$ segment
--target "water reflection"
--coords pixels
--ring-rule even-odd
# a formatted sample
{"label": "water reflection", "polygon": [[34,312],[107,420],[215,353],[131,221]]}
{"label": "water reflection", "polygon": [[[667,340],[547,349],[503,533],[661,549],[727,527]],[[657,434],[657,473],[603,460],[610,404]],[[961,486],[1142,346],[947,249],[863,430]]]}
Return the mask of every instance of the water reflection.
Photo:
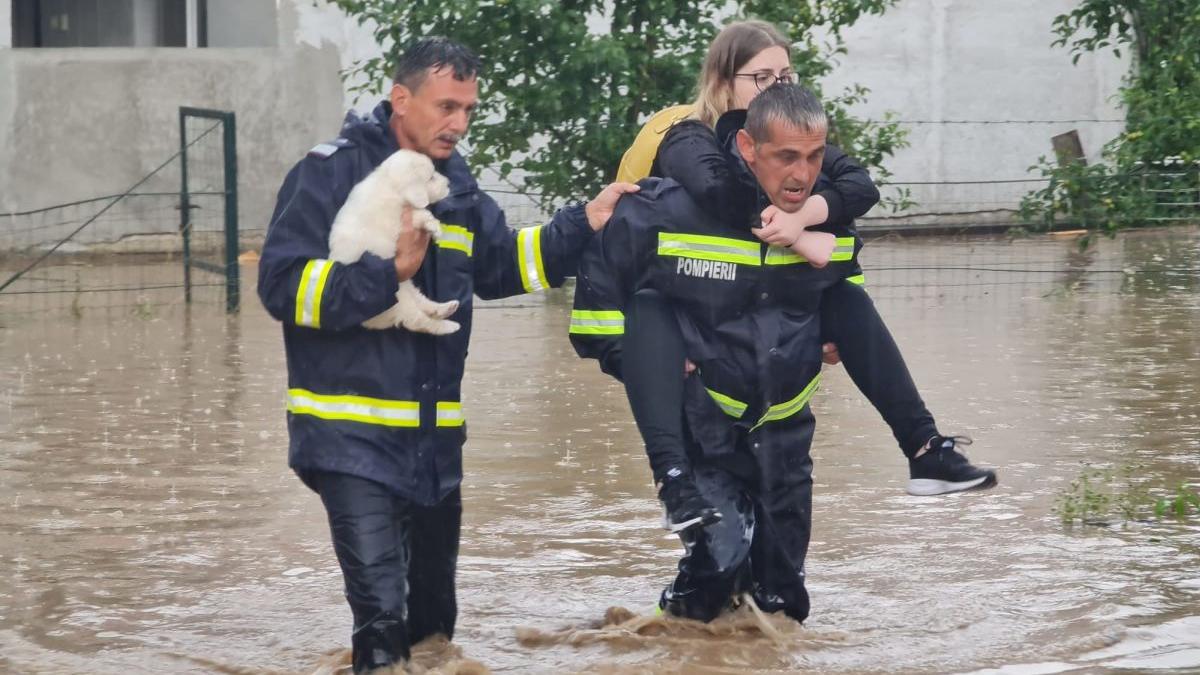
{"label": "water reflection", "polygon": [[[1200,240],[1194,229],[1103,240],[1085,254],[1068,242],[1039,238],[1009,242],[876,242],[867,261],[869,284],[942,428],[975,436],[974,456],[1001,467],[1001,487],[986,494],[917,499],[902,494],[907,469],[887,430],[839,369],[830,370],[817,401],[816,494],[811,569],[813,616],[800,635],[781,646],[752,633],[700,638],[521,642],[518,628],[552,634],[594,629],[613,605],[646,615],[673,569],[678,544],[663,538],[645,460],[621,390],[591,363],[577,360],[564,337],[570,298],[561,292],[489,305],[479,310],[464,396],[469,422],[458,644],[467,657],[507,672],[672,672],[700,667],[855,672],[1051,672],[1200,667],[1200,526],[1167,520],[1104,528],[1063,528],[1055,513],[1055,499],[1083,467],[1135,464],[1148,488],[1200,483],[1200,302],[1196,279]],[[217,308],[134,316],[5,322],[0,333],[0,566],[0,671],[31,673],[94,672],[313,672],[323,655],[347,645],[349,620],[319,503],[287,470],[282,404],[285,379],[278,327],[252,302],[239,317],[227,318]],[[1023,260],[1057,272],[1010,272]]]}

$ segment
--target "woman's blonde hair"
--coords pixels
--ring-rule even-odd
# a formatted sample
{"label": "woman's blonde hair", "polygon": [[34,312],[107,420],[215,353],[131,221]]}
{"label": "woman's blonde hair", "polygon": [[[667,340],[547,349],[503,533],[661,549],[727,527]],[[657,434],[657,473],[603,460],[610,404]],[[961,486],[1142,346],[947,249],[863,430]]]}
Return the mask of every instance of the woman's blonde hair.
{"label": "woman's blonde hair", "polygon": [[767,22],[756,20],[745,20],[731,23],[724,27],[710,45],[698,80],[697,93],[692,116],[710,126],[715,126],[716,120],[734,106],[733,84],[735,73],[757,54],[770,47],[782,47],[791,56],[791,43],[778,28]]}

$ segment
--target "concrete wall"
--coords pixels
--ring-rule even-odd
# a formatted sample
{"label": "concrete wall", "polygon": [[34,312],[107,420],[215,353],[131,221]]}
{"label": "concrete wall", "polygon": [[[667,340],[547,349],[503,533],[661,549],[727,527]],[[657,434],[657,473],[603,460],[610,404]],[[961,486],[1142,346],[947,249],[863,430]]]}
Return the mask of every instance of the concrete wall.
{"label": "concrete wall", "polygon": [[[339,54],[339,71],[349,72],[357,62],[378,56],[382,53],[373,36],[374,23],[364,26],[349,18],[337,8],[322,0],[297,4],[297,22],[293,38],[296,43],[315,46],[332,45]],[[345,80],[343,106],[347,110],[353,108],[364,112],[372,108],[386,90],[387,83],[373,83],[368,92],[362,95],[351,93],[351,89],[365,82],[365,77],[349,77]]]}
{"label": "concrete wall", "polygon": [[[841,57],[838,69],[823,83],[828,94],[856,82],[870,88],[869,101],[854,111],[861,117],[878,119],[891,110],[906,123],[912,145],[887,163],[896,181],[990,181],[1029,178],[1028,168],[1044,155],[1053,158],[1050,137],[1077,128],[1089,160],[1095,160],[1102,145],[1122,130],[1121,122],[1082,122],[1042,123],[1055,120],[1122,120],[1123,112],[1114,97],[1129,64],[1108,54],[1081,57],[1078,66],[1072,66],[1068,49],[1051,47],[1053,18],[1076,7],[1074,0],[902,0],[883,16],[864,19],[845,33],[849,54]],[[913,211],[981,211],[1011,208],[1034,183],[989,185],[910,186],[920,205]],[[1002,123],[1007,120],[1026,120],[1038,123]],[[938,121],[995,122],[955,124]]]}
{"label": "concrete wall", "polygon": [[[828,95],[857,82],[870,88],[869,101],[854,111],[861,117],[881,119],[889,110],[906,123],[912,145],[887,163],[897,182],[997,181],[1031,178],[1028,168],[1042,155],[1051,156],[1050,136],[1078,128],[1089,159],[1094,161],[1102,145],[1121,130],[1122,111],[1113,97],[1129,64],[1108,54],[1084,57],[1073,67],[1068,49],[1052,48],[1052,18],[1077,6],[1075,0],[902,0],[882,16],[866,18],[844,33],[849,52],[823,84]],[[918,204],[909,213],[954,212],[953,220],[1005,219],[1034,183],[907,185]],[[359,26],[325,3],[300,8],[298,40],[337,45],[343,68],[380,53],[368,29]],[[369,107],[374,98],[346,96],[346,106]],[[1114,122],[1044,123],[1051,120],[1118,120]],[[998,123],[1011,120],[1034,120],[1034,124]],[[941,123],[949,121],[990,122],[969,124]],[[883,209],[876,209],[871,216],[888,215]]]}
{"label": "concrete wall", "polygon": [[[369,27],[361,27],[326,3],[307,0],[210,0],[210,14],[219,15],[209,38],[230,45],[271,39],[277,47],[186,49],[0,49],[0,211],[26,210],[124,190],[178,148],[176,110],[181,104],[231,110],[238,114],[243,229],[264,227],[283,173],[309,146],[335,136],[345,108],[369,109],[384,87],[357,99],[339,79],[338,72],[379,53]],[[1111,99],[1128,65],[1108,55],[1083,59],[1073,68],[1067,50],[1050,48],[1052,17],[1073,7],[1072,0],[903,0],[884,16],[865,19],[846,33],[849,53],[825,84],[829,93],[853,82],[870,87],[869,101],[855,112],[872,119],[894,110],[906,123],[913,145],[888,163],[897,181],[993,181],[1028,177],[1027,169],[1041,155],[1051,155],[1049,137],[1077,126],[1090,159],[1121,128],[1119,123],[1057,124],[927,124],[921,122],[1088,119],[1121,119],[1120,109]],[[1031,184],[910,186],[919,204],[915,211],[983,211],[1012,208]],[[216,30],[226,4],[243,12],[240,32]],[[0,1],[0,46],[11,44],[9,3]]]}
{"label": "concrete wall", "polygon": [[[0,49],[0,212],[29,210],[104,195],[121,193],[179,149],[177,108],[183,105],[233,111],[237,114],[240,182],[240,221],[243,229],[265,228],[277,190],[286,172],[313,144],[336,136],[343,112],[343,92],[338,76],[339,56],[336,48],[295,42],[298,19],[293,0],[282,0],[272,32],[279,48],[213,49],[94,48],[90,49]],[[178,189],[178,175],[174,166],[154,188]]]}
{"label": "concrete wall", "polygon": [[0,2],[0,49],[12,47],[12,6],[10,2]]}

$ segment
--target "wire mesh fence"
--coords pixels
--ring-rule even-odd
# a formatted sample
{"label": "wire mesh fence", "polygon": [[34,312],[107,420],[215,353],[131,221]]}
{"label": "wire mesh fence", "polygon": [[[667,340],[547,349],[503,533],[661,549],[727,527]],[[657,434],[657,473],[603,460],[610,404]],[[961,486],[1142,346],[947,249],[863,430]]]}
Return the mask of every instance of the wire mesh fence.
{"label": "wire mesh fence", "polygon": [[[194,302],[217,303],[228,299],[228,285],[217,272],[230,262],[227,222],[228,147],[223,144],[220,119],[183,116],[180,131],[187,149],[186,198],[182,194],[183,173],[179,155],[168,160],[126,193],[28,211],[0,214],[0,314],[66,311],[78,314],[92,311],[141,312],[149,308],[184,304],[189,272]],[[1025,236],[1018,207],[1025,196],[1050,184],[1048,178],[1031,177],[1008,180],[897,181],[883,188],[885,194],[903,191],[912,204],[897,212],[878,207],[858,222],[868,245],[861,256],[873,297],[957,297],[1054,292],[1064,289],[1121,289],[1153,277],[1168,287],[1195,283],[1194,265],[1166,259],[1155,269],[1127,269],[1111,243],[1081,249],[1076,238],[1058,235]],[[1141,168],[1125,187],[1147,194],[1153,206],[1146,219],[1163,224],[1200,221],[1200,164],[1166,161]],[[550,219],[538,195],[484,171],[483,188],[501,204],[513,228],[541,224]],[[1186,249],[1195,229],[1179,228]]]}
{"label": "wire mesh fence", "polygon": [[[139,312],[151,307],[184,303],[185,277],[183,241],[181,234],[181,165],[178,153],[161,164],[126,192],[32,210],[0,214],[0,316],[67,311],[77,314],[99,311]],[[227,197],[220,180],[225,160],[220,120],[200,119],[190,121],[186,137],[190,153],[192,247],[198,259],[214,259],[224,248],[224,206]],[[225,279],[210,273],[193,279],[194,297],[204,302],[218,302],[225,297]]]}
{"label": "wire mesh fence", "polygon": [[1200,228],[1188,225],[1174,225],[1127,231],[1112,237],[1095,237],[1083,246],[1084,233],[1077,231],[1042,234],[979,234],[966,230],[956,234],[918,235],[895,233],[868,237],[860,256],[870,294],[877,299],[903,299],[987,301],[1010,300],[1019,301],[1058,294],[1146,292],[1196,292],[1200,286]]}

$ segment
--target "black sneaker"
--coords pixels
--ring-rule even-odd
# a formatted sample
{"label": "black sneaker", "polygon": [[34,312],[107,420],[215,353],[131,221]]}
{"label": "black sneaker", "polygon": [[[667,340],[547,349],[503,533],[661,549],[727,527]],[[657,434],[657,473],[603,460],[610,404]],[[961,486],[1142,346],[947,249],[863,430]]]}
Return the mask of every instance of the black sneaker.
{"label": "black sneaker", "polygon": [[679,533],[694,527],[703,527],[721,520],[722,515],[700,492],[690,475],[678,468],[672,468],[666,475],[660,484],[659,497],[665,508],[664,526],[672,533]]}
{"label": "black sneaker", "polygon": [[930,449],[918,458],[909,460],[910,476],[907,491],[910,495],[929,496],[967,490],[980,490],[994,487],[997,483],[995,470],[973,466],[965,455],[955,449],[957,445],[970,445],[973,441],[969,438],[961,436],[935,436],[930,442]]}

